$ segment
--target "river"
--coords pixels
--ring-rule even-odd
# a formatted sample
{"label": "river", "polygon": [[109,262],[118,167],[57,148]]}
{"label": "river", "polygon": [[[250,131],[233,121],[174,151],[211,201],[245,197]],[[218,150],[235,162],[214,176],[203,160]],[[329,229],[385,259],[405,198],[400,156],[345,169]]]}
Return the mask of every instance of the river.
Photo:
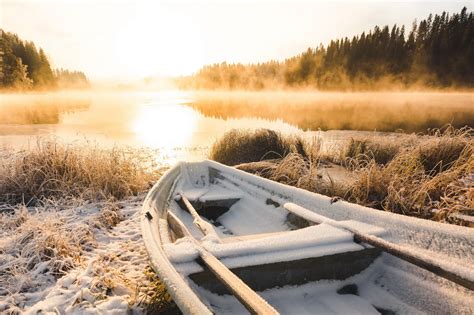
{"label": "river", "polygon": [[[19,116],[26,121],[13,123],[3,123],[0,116],[0,149],[25,149],[34,147],[39,139],[55,137],[58,141],[67,143],[86,142],[103,147],[126,146],[137,148],[149,148],[157,150],[164,163],[172,163],[178,160],[197,160],[205,157],[211,145],[225,132],[234,128],[268,128],[278,130],[284,133],[302,133],[302,129],[294,119],[275,119],[269,112],[252,113],[251,117],[239,115],[232,117],[213,117],[196,107],[196,93],[180,91],[130,92],[102,91],[98,92],[65,92],[2,96],[0,115],[12,115],[11,111],[28,111],[28,115]],[[374,132],[352,131],[320,131],[310,130],[305,133],[308,137],[318,137],[325,140],[322,144],[327,148],[355,135],[372,135]],[[35,110],[29,109],[30,103],[40,103],[55,104],[55,109],[59,109],[59,119],[53,123],[41,123],[41,119],[27,121],[34,115],[38,116],[39,106]],[[459,98],[472,104],[472,96],[462,94]],[[306,122],[312,118],[300,114],[302,121]],[[81,102],[82,106],[74,107],[74,101]],[[67,110],[61,110],[63,102],[67,104]],[[337,106],[341,106],[340,96],[337,96]],[[349,95],[344,102],[355,99]],[[288,100],[299,98],[285,95]],[[284,109],[286,105],[279,104],[279,110]],[[381,133],[389,136],[397,134]],[[238,98],[242,102],[242,95]],[[278,99],[282,100],[281,94]]]}

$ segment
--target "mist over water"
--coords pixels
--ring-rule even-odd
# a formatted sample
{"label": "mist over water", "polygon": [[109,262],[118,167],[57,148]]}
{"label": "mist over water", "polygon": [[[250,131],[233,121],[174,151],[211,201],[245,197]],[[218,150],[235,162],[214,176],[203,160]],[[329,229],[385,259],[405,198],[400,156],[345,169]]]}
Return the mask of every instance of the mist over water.
{"label": "mist over water", "polygon": [[297,128],[280,120],[271,121],[259,118],[223,119],[205,116],[188,105],[195,101],[192,93],[173,91],[156,92],[92,92],[56,93],[33,95],[7,95],[0,106],[0,148],[26,149],[35,146],[38,139],[54,137],[63,142],[70,143],[87,141],[93,144],[105,147],[122,146],[157,149],[164,160],[170,161],[180,159],[200,159],[205,157],[208,147],[224,132],[233,128],[269,128],[291,133],[301,131]]}
{"label": "mist over water", "polygon": [[56,137],[61,141],[68,143],[87,141],[105,147],[122,146],[157,149],[166,160],[171,162],[180,159],[200,159],[205,157],[208,149],[224,132],[234,128],[269,128],[288,133],[297,133],[302,131],[335,130],[351,130],[351,132],[307,133],[311,136],[325,137],[334,140],[348,138],[360,131],[411,132],[425,132],[429,128],[438,128],[450,123],[457,127],[474,126],[474,105],[472,93],[362,93],[276,92],[193,92],[171,91],[149,92],[66,92],[19,95],[5,95],[0,106],[0,147],[24,149],[35,145],[38,137]]}

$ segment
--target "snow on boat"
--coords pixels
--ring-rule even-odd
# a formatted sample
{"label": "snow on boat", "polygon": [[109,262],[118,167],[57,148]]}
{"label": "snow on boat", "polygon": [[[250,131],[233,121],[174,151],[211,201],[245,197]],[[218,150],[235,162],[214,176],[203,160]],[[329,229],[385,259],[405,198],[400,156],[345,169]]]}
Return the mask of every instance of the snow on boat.
{"label": "snow on boat", "polygon": [[474,230],[466,227],[455,226],[379,211],[323,196],[261,178],[212,161],[181,163],[170,169],[150,191],[144,203],[142,225],[142,233],[151,264],[164,283],[176,303],[184,314],[244,314],[248,313],[289,314],[395,314],[431,313],[442,314],[474,313]]}

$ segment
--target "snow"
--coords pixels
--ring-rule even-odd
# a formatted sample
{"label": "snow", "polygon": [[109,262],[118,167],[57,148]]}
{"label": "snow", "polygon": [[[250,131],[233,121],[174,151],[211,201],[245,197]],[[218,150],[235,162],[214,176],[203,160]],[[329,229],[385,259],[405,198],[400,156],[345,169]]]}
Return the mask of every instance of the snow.
{"label": "snow", "polygon": [[[363,246],[353,242],[353,235],[346,231],[335,228],[326,223],[297,230],[265,235],[260,238],[244,239],[238,242],[221,243],[213,239],[203,239],[202,246],[219,259],[228,267],[232,268],[295,260],[323,256],[352,251],[363,250]],[[201,266],[193,261],[200,255],[191,240],[187,238],[180,238],[177,242],[165,244],[164,248],[169,260],[174,263],[179,271],[184,274],[194,273],[202,270]],[[365,226],[367,230],[371,230],[379,234],[383,234],[384,230],[361,224],[358,226]]]}
{"label": "snow", "polygon": [[[225,243],[218,243],[206,240],[201,245],[215,256],[222,259],[224,258],[248,256],[260,254],[278,252],[280,258],[276,261],[282,261],[284,251],[304,250],[306,253],[313,247],[318,247],[337,248],[337,245],[343,243],[349,243],[353,244],[355,249],[363,249],[362,246],[353,243],[351,233],[337,229],[325,224],[322,224],[284,233],[275,234],[257,239],[245,240],[239,242]],[[164,247],[169,259],[173,262],[178,263],[186,262],[194,260],[198,255],[198,251],[194,247],[191,241],[184,238],[175,244],[166,244]],[[320,251],[320,255],[325,255],[325,251]]]}
{"label": "snow", "polygon": [[[0,313],[12,313],[21,312],[27,314],[47,313],[74,314],[123,314],[129,312],[139,314],[145,312],[139,302],[139,298],[143,299],[143,292],[147,287],[148,281],[143,271],[148,265],[148,258],[142,240],[139,222],[142,198],[134,198],[119,203],[123,220],[110,229],[104,228],[92,228],[94,244],[89,250],[82,253],[74,268],[57,278],[49,274],[49,261],[45,261],[36,265],[34,269],[25,274],[18,275],[28,280],[29,286],[17,287],[17,290],[6,293],[0,292]],[[60,209],[30,209],[29,220],[47,221],[57,217],[69,229],[73,231],[89,224],[100,213],[100,209],[106,205],[102,203],[90,203],[85,205],[64,207]],[[2,249],[7,244],[15,241],[16,234],[3,231],[0,245]],[[8,253],[0,251],[0,261],[4,261]]]}
{"label": "snow", "polygon": [[337,221],[354,220],[383,228],[388,232],[386,239],[393,242],[412,246],[416,248],[424,249],[443,255],[446,261],[463,261],[465,266],[474,266],[474,229],[405,216],[389,212],[379,211],[343,201],[332,203],[330,197],[312,193],[301,189],[281,184],[259,177],[239,171],[212,161],[205,161],[200,163],[221,172],[219,181],[224,185],[232,185],[238,187],[244,193],[262,200],[269,198],[291,202],[311,210],[318,214]]}
{"label": "snow", "polygon": [[[367,208],[342,201],[331,202],[331,198],[311,193],[244,173],[211,161],[206,161],[199,163],[182,163],[180,168],[186,172],[178,181],[177,186],[196,200],[205,200],[206,195],[216,200],[239,196],[240,200],[216,220],[220,225],[217,230],[221,239],[203,237],[193,226],[191,216],[174,202],[167,205],[188,227],[196,238],[201,240],[204,247],[230,268],[315,257],[363,249],[362,245],[353,242],[352,234],[343,228],[349,228],[376,236],[404,247],[428,261],[440,262],[443,266],[468,278],[473,278],[472,264],[474,260],[474,234],[472,229],[412,218]],[[420,268],[384,253],[368,268],[361,273],[343,281],[318,281],[294,287],[273,288],[260,293],[264,298],[282,313],[311,314],[317,312],[325,313],[377,314],[377,308],[391,310],[398,314],[439,313],[472,313],[474,296],[472,292]],[[182,238],[174,243],[168,242],[164,247],[165,253],[179,273],[186,275],[202,271],[202,267],[193,260],[199,255],[190,239]],[[201,301],[218,313],[248,313],[233,296],[217,296],[190,282]],[[287,201],[306,208],[304,216],[324,222],[321,217],[337,221],[328,221],[319,225],[291,231],[295,227],[287,222],[289,212],[282,207]],[[359,295],[342,295],[337,293],[338,288],[351,283],[357,283]],[[208,177],[206,167],[213,168],[212,173],[218,173],[217,177]],[[180,291],[180,284],[175,288]]]}
{"label": "snow", "polygon": [[[238,199],[244,196],[240,193],[231,191],[222,187],[217,186],[213,186],[212,189],[208,186],[202,188],[191,188],[186,190],[182,192],[188,200],[193,201],[198,201],[202,202],[218,200],[233,199]],[[179,200],[178,194],[176,197],[175,195],[175,200]]]}
{"label": "snow", "polygon": [[277,209],[272,206],[264,206],[261,200],[259,201],[249,196],[245,197],[231,207],[229,211],[222,215],[218,220],[224,226],[235,235],[244,235],[260,233],[266,233],[284,231],[289,229],[286,224],[287,212],[282,209]]}
{"label": "snow", "polygon": [[[12,227],[0,229],[0,313],[120,314],[127,313],[139,314],[145,312],[140,301],[148,289],[149,281],[143,271],[150,265],[140,228],[142,198],[136,198],[117,203],[122,220],[114,227],[106,228],[94,221],[106,203],[97,203],[29,209],[10,219],[1,216],[3,225]],[[189,199],[203,201],[237,197],[242,199],[217,220],[233,235],[219,233],[221,237],[243,237],[240,242],[222,242],[214,237],[202,237],[203,246],[230,268],[328,255],[342,252],[360,250],[362,246],[353,242],[351,234],[324,223],[293,231],[285,222],[289,213],[281,206],[267,205],[264,200],[290,201],[335,220],[340,224],[401,244],[429,260],[443,261],[446,267],[473,278],[474,248],[474,230],[465,228],[405,217],[349,204],[342,201],[331,204],[329,198],[271,182],[210,162],[195,164],[181,164],[186,171],[176,188],[184,191]],[[326,314],[376,314],[376,307],[391,310],[399,314],[474,313],[474,293],[417,267],[383,253],[371,266],[361,273],[343,281],[317,281],[298,286],[268,289],[260,294],[281,313],[313,314],[318,312]],[[188,288],[185,275],[201,271],[202,267],[193,261],[198,254],[191,240],[183,238],[172,243],[164,232],[165,220],[154,215],[156,227],[160,226],[165,251],[159,261],[155,252],[150,255],[155,267],[175,299],[187,299],[192,302],[186,307],[208,313],[203,304],[197,306],[193,291]],[[31,236],[27,228],[48,226],[61,237],[81,234],[86,243],[81,245],[82,252],[53,261],[35,261],[29,270],[20,269],[33,245],[28,243]],[[212,305],[216,313],[248,313],[241,304],[232,296],[218,296],[203,289],[194,287],[204,305]],[[184,222],[195,236],[203,236],[192,224],[192,217],[172,201],[169,206]],[[230,181],[219,180],[209,183],[208,166],[218,168]],[[342,295],[337,293],[338,288],[351,283],[357,284],[359,295]],[[71,268],[56,276],[52,272],[53,264],[71,264]],[[252,234],[262,234],[255,238],[244,238]],[[174,265],[164,259],[165,252]],[[169,272],[175,269],[182,274]]]}
{"label": "snow", "polygon": [[[392,267],[393,260],[388,255],[384,254],[368,268],[360,273],[342,281],[326,280],[311,282],[297,286],[288,286],[269,289],[258,293],[282,314],[378,314],[377,308],[390,310],[398,314],[444,314],[448,313],[465,314],[471,314],[474,306],[474,293],[465,291],[455,293],[440,287],[436,280],[429,278],[425,278],[426,272],[415,266],[415,272],[402,271],[404,266]],[[195,287],[200,295],[212,305],[217,314],[247,314],[247,312],[235,297],[229,295],[219,296],[199,287]],[[338,289],[350,284],[357,286],[358,295],[350,294],[337,294]]]}

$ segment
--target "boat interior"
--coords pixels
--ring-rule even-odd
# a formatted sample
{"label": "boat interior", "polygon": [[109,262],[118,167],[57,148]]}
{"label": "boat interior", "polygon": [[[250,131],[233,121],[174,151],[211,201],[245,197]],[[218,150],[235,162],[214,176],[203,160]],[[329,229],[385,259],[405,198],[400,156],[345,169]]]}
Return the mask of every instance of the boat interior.
{"label": "boat interior", "polygon": [[[216,313],[244,314],[249,312],[231,293],[228,289],[206,266],[199,257],[199,252],[183,231],[183,227],[208,251],[217,258],[253,290],[257,292],[280,313],[303,314],[411,314],[442,311],[453,311],[453,304],[434,302],[430,305],[424,299],[446,299],[442,292],[430,287],[431,276],[420,268],[409,264],[368,245],[355,241],[353,234],[325,223],[317,224],[286,209],[284,205],[288,198],[265,187],[257,187],[232,174],[199,164],[188,163],[181,166],[180,173],[169,187],[168,199],[159,219],[160,235],[166,255],[177,271],[184,277],[206,305]],[[342,222],[368,234],[384,238],[388,233],[383,228],[357,221],[347,220]],[[470,302],[463,301],[465,308],[470,308]],[[423,299],[419,297],[421,291]]]}

